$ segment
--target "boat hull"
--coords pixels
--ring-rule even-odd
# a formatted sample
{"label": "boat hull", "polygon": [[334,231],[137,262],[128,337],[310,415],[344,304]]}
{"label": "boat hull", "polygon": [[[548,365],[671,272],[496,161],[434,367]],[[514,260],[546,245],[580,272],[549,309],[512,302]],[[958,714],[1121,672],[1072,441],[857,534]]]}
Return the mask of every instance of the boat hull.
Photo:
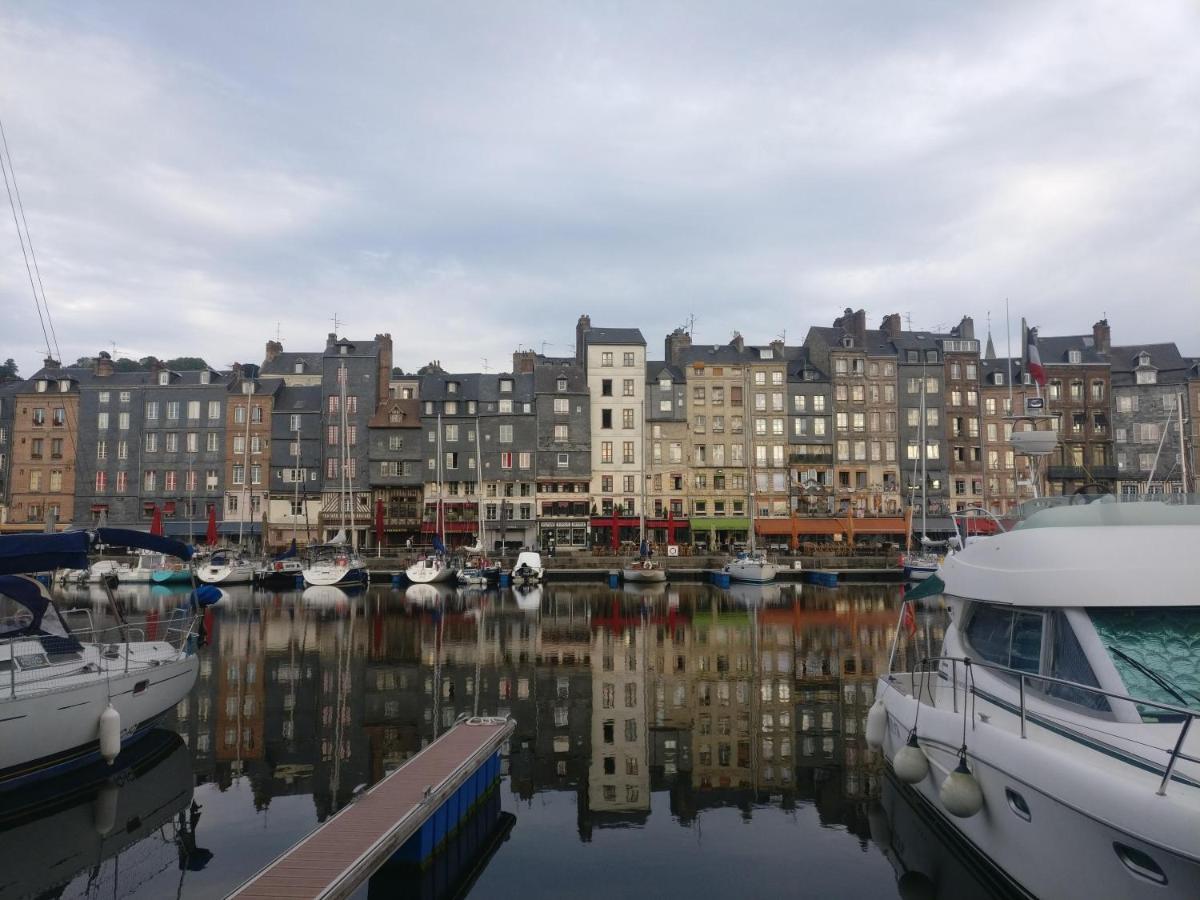
{"label": "boat hull", "polygon": [[120,715],[123,747],[137,740],[193,689],[200,662],[195,655],[178,658],[154,667],[136,669],[124,674],[114,674],[110,679],[94,678],[85,683],[6,700],[0,706],[0,791],[5,791],[86,765],[99,759],[98,719],[110,701]]}
{"label": "boat hull", "polygon": [[774,581],[778,573],[778,566],[768,562],[758,562],[734,561],[726,565],[722,571],[734,581],[758,584],[764,584]]}
{"label": "boat hull", "polygon": [[451,566],[443,564],[439,565],[432,565],[416,564],[406,569],[406,575],[412,584],[430,584],[451,582],[457,580],[458,576],[457,570]]}
{"label": "boat hull", "polygon": [[665,570],[659,569],[653,569],[647,570],[627,568],[623,570],[623,578],[626,582],[637,583],[660,583],[665,582],[667,578]]}
{"label": "boat hull", "polygon": [[306,584],[310,586],[333,586],[362,585],[367,583],[369,579],[365,566],[315,566],[303,569],[303,577]]}
{"label": "boat hull", "polygon": [[189,570],[154,570],[151,574],[150,579],[151,583],[160,584],[191,583],[191,573]]}
{"label": "boat hull", "polygon": [[205,566],[197,570],[197,577],[202,583],[227,585],[240,584],[252,584],[255,574],[255,566],[251,564],[242,564],[238,565],[215,566]]}

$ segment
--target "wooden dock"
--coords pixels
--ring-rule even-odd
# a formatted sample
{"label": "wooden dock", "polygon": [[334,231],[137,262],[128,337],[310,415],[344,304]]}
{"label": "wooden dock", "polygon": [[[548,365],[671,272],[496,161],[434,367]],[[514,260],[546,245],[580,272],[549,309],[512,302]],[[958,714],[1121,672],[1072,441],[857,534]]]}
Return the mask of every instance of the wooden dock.
{"label": "wooden dock", "polygon": [[516,727],[512,719],[464,719],[227,896],[244,900],[280,900],[284,898],[307,898],[326,900],[348,897],[384,863],[402,851],[402,856],[420,862],[432,854],[492,788],[499,777],[499,749]]}

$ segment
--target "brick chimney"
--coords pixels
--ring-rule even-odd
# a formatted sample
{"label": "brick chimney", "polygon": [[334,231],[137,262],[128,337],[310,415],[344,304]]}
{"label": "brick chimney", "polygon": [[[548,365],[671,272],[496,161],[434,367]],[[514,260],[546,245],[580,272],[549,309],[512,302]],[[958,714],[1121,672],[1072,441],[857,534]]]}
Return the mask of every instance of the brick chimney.
{"label": "brick chimney", "polygon": [[1107,353],[1111,350],[1111,335],[1109,323],[1106,318],[1100,320],[1093,325],[1093,333],[1095,348],[1098,352]]}
{"label": "brick chimney", "polygon": [[272,340],[267,340],[265,348],[265,353],[264,357],[266,362],[271,362],[278,358],[283,351],[283,347],[280,342]]}
{"label": "brick chimney", "polygon": [[514,375],[521,374],[533,374],[537,357],[536,351],[531,350],[518,350],[513,353],[512,371]]}
{"label": "brick chimney", "polygon": [[96,377],[110,377],[114,372],[114,365],[110,354],[106,351],[100,351],[94,362],[93,370]]}
{"label": "brick chimney", "polygon": [[973,318],[969,316],[964,316],[957,327],[952,329],[952,334],[957,337],[966,340],[974,340],[975,336]]}
{"label": "brick chimney", "polygon": [[840,327],[853,338],[857,347],[865,347],[866,318],[865,311],[861,309],[856,312],[850,308],[846,308],[842,316],[835,320],[834,327]]}
{"label": "brick chimney", "polygon": [[783,339],[775,339],[770,344],[772,352],[773,358],[780,360],[784,359],[785,353],[785,345]]}
{"label": "brick chimney", "polygon": [[732,339],[729,345],[733,347],[740,353],[743,352],[745,347],[744,340],[740,332],[735,331]]}
{"label": "brick chimney", "polygon": [[664,343],[665,360],[668,364],[679,365],[683,350],[692,347],[692,340],[691,335],[681,327],[676,329],[666,336]]}
{"label": "brick chimney", "polygon": [[337,342],[338,338],[336,333],[332,332],[327,334],[327,343],[326,347],[327,351],[333,349]]}
{"label": "brick chimney", "polygon": [[378,368],[376,409],[389,397],[389,385],[393,364],[393,346],[390,333],[377,333],[374,338],[378,351]]}
{"label": "brick chimney", "polygon": [[901,336],[902,329],[901,316],[897,313],[893,313],[884,316],[881,325],[881,331],[890,339],[897,339]]}
{"label": "brick chimney", "polygon": [[43,369],[58,369],[61,367],[60,362],[47,355],[43,361]]}

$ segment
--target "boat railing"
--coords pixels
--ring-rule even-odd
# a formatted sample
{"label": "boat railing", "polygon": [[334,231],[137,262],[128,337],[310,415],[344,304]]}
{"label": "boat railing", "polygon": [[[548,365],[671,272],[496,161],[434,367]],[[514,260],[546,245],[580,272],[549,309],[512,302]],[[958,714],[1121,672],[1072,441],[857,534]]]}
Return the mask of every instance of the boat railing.
{"label": "boat railing", "polygon": [[[1180,760],[1200,765],[1200,759],[1181,752],[1193,721],[1200,716],[1200,711],[1144,698],[1140,698],[1061,678],[1031,673],[1010,667],[965,656],[929,656],[921,659],[922,669],[941,673],[941,663],[950,663],[953,712],[958,713],[959,665],[963,668],[962,690],[964,707],[967,694],[978,695],[974,682],[969,679],[969,671],[972,666],[994,671],[1017,680],[1019,697],[1020,738],[1028,739],[1027,721],[1028,717],[1027,695],[1029,686],[1035,683],[1050,684],[1098,697],[1126,702],[1163,711],[1181,719],[1180,731],[1171,749],[1160,747],[1154,748],[1170,753],[1157,793],[1163,796]],[[894,681],[894,673],[887,677]],[[919,692],[916,699],[921,702]]]}

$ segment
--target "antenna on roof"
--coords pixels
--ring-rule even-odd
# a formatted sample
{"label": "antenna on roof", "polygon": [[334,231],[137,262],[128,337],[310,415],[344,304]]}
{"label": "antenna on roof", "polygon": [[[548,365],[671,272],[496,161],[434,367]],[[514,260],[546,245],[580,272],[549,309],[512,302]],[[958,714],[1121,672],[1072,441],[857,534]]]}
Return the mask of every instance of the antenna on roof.
{"label": "antenna on roof", "polygon": [[483,372],[488,372],[489,368],[488,361],[485,356],[482,361],[482,365],[481,367]]}
{"label": "antenna on roof", "polygon": [[547,346],[557,346],[552,343],[544,340],[541,343],[541,354],[539,355],[545,356],[545,350]]}
{"label": "antenna on roof", "polygon": [[277,321],[276,326],[276,332],[275,339],[277,343],[281,341],[281,323]]}
{"label": "antenna on roof", "polygon": [[689,314],[685,323],[685,331],[689,336],[693,335],[696,318],[694,314]]}
{"label": "antenna on roof", "polygon": [[906,312],[904,315],[904,319],[908,327],[909,332],[913,330],[912,325],[912,317],[911,312]]}
{"label": "antenna on roof", "polygon": [[336,311],[331,318],[332,323],[335,334],[337,333],[339,326],[346,324],[339,319]]}
{"label": "antenna on roof", "polygon": [[779,341],[786,343],[786,328],[779,332],[776,336]]}

